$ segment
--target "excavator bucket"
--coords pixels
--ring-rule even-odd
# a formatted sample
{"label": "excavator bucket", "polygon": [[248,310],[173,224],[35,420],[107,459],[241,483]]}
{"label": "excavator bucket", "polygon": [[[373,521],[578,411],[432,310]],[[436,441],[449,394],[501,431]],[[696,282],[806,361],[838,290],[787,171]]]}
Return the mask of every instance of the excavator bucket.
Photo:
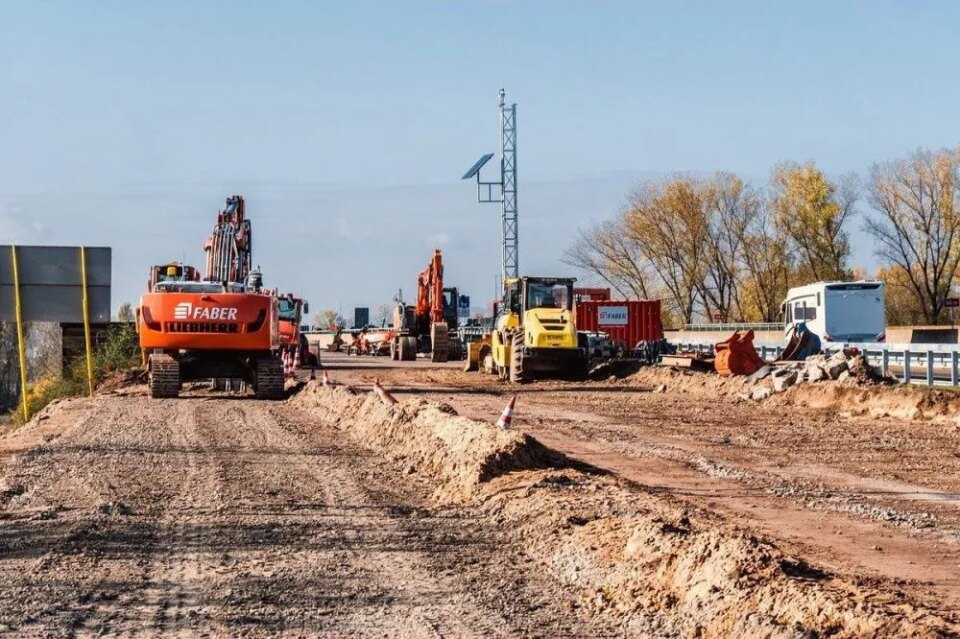
{"label": "excavator bucket", "polygon": [[725,376],[738,375],[751,375],[762,367],[765,363],[758,354],[753,344],[754,332],[752,330],[742,333],[737,331],[728,339],[715,345],[715,368],[718,374]]}
{"label": "excavator bucket", "polygon": [[787,344],[783,352],[777,361],[801,361],[810,356],[821,353],[821,343],[819,337],[808,329],[805,322],[794,326]]}

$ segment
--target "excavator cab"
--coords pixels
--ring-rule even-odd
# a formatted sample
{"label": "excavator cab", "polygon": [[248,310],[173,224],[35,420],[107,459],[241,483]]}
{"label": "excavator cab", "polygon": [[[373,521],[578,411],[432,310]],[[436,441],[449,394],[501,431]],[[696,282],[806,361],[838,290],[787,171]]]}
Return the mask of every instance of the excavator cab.
{"label": "excavator cab", "polygon": [[199,272],[193,267],[177,262],[173,262],[165,265],[156,265],[150,268],[150,279],[148,283],[148,291],[153,291],[158,283],[173,282],[194,282],[200,280]]}

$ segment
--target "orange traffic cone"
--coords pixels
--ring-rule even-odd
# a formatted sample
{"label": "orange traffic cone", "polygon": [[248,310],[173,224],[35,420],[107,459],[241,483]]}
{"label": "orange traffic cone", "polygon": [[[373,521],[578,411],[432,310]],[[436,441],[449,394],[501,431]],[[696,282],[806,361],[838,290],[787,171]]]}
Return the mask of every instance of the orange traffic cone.
{"label": "orange traffic cone", "polygon": [[514,414],[515,403],[518,396],[513,395],[508,404],[503,411],[501,416],[496,425],[505,430],[510,428]]}
{"label": "orange traffic cone", "polygon": [[323,373],[322,381],[322,385],[324,388],[328,388],[332,386],[327,372],[325,370]]}
{"label": "orange traffic cone", "polygon": [[294,372],[300,369],[300,363],[301,365],[300,356],[300,349],[295,347],[293,357],[293,368]]}
{"label": "orange traffic cone", "polygon": [[392,405],[397,403],[396,398],[381,386],[379,378],[376,378],[374,383],[373,390],[384,403],[388,405]]}
{"label": "orange traffic cone", "polygon": [[288,351],[283,351],[283,374],[285,378],[289,377],[291,375],[290,356]]}

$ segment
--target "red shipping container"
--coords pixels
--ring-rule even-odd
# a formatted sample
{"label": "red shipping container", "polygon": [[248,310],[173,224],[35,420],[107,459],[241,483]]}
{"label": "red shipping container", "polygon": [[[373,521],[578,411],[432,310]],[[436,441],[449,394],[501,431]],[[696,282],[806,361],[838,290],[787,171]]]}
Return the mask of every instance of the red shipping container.
{"label": "red shipping container", "polygon": [[574,288],[573,291],[575,302],[584,301],[609,301],[611,298],[611,292],[610,288]]}
{"label": "red shipping container", "polygon": [[576,325],[578,331],[606,332],[613,341],[621,343],[627,350],[633,349],[639,341],[655,341],[663,338],[660,300],[631,300],[627,301],[585,301],[576,305]]}

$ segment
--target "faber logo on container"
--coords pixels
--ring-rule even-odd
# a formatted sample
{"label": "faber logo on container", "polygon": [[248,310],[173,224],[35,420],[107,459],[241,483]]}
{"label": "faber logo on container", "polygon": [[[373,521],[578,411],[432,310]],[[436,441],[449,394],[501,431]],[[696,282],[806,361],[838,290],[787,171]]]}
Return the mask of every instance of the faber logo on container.
{"label": "faber logo on container", "polygon": [[174,311],[174,318],[180,320],[186,319],[190,317],[190,313],[192,308],[192,304],[188,302],[183,302],[176,305]]}
{"label": "faber logo on container", "polygon": [[598,308],[598,324],[609,326],[626,326],[628,323],[628,308],[625,306],[605,306]]}

